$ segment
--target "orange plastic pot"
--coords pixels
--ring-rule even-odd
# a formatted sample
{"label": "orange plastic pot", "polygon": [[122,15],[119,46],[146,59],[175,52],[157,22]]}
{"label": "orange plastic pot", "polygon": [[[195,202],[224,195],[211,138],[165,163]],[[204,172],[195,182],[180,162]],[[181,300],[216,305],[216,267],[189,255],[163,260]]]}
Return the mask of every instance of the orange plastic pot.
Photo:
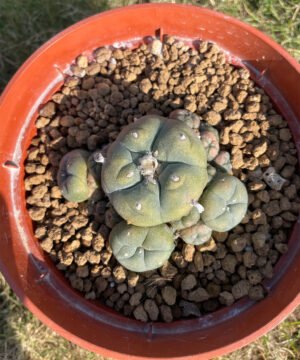
{"label": "orange plastic pot", "polygon": [[177,321],[169,324],[160,323],[146,324],[124,317],[110,309],[85,299],[70,287],[48,258],[44,256],[33,234],[32,224],[26,212],[23,180],[24,172],[23,163],[29,142],[35,131],[34,124],[38,109],[62,83],[64,73],[74,58],[82,52],[90,53],[93,49],[102,45],[126,42],[137,42],[146,36],[155,34],[158,29],[163,33],[175,35],[191,40],[199,38],[215,42],[223,48],[235,62],[243,63],[251,70],[253,78],[267,91],[280,111],[288,121],[298,149],[300,145],[300,69],[295,60],[273,41],[257,30],[228,16],[198,7],[169,4],[153,4],[123,8],[103,13],[87,19],[69,28],[52,39],[33,54],[12,79],[3,94],[0,103],[0,166],[1,214],[0,218],[1,238],[0,268],[10,285],[23,302],[39,319],[66,338],[90,350],[104,355],[123,359],[134,358],[189,358],[206,359],[232,351],[249,343],[276,325],[300,303],[300,257],[299,220],[295,225],[289,241],[289,251],[280,260],[275,269],[275,276],[265,284],[270,296],[258,303],[243,299],[232,306],[194,320]]}

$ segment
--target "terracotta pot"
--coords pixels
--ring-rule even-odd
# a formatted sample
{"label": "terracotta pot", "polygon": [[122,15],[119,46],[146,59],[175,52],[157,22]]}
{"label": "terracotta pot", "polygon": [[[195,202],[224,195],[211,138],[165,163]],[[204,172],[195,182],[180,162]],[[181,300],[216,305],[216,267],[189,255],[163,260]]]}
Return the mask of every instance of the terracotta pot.
{"label": "terracotta pot", "polygon": [[300,144],[300,69],[295,60],[273,41],[257,30],[228,16],[197,7],[171,4],[151,4],[118,9],[91,17],[69,28],[49,41],[31,56],[10,82],[3,94],[0,103],[1,125],[0,129],[1,237],[0,268],[9,283],[28,309],[46,324],[66,338],[88,349],[106,356],[127,359],[132,356],[139,358],[189,358],[206,359],[235,350],[254,340],[276,325],[300,303],[300,241],[299,237],[300,223],[296,223],[289,242],[289,250],[276,265],[274,278],[265,284],[270,291],[268,298],[258,303],[243,299],[232,306],[194,320],[177,321],[170,324],[159,323],[147,324],[123,317],[110,309],[85,299],[72,289],[48,258],[44,256],[33,234],[32,223],[26,212],[23,181],[24,173],[23,162],[26,155],[26,149],[35,131],[34,124],[38,109],[62,83],[63,73],[76,56],[102,45],[131,40],[140,40],[143,36],[154,35],[159,28],[161,32],[191,39],[202,39],[214,41],[229,53],[235,61],[244,63],[252,72],[253,77],[267,91],[280,111],[288,121],[298,148]]}

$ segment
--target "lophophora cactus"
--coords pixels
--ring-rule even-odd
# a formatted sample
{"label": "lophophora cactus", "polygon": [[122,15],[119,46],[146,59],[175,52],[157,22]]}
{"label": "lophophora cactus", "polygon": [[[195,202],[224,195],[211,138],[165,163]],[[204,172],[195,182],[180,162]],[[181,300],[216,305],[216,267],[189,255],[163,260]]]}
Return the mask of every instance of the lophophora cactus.
{"label": "lophophora cactus", "polygon": [[204,222],[200,220],[195,224],[189,227],[185,228],[180,232],[180,236],[184,242],[188,244],[197,245],[201,245],[208,241],[211,237],[212,231],[212,229],[206,225],[205,224]]}
{"label": "lophophora cactus", "polygon": [[214,231],[223,232],[230,230],[237,225],[242,219],[247,211],[248,201],[247,192],[244,185],[240,180],[233,176],[225,174],[220,174],[214,178],[204,192],[201,198],[201,202],[204,208],[204,210],[201,216],[201,220]]}
{"label": "lophophora cactus", "polygon": [[206,153],[201,141],[195,135],[192,130],[181,121],[148,115],[124,128],[109,150],[102,171],[102,187],[116,210],[127,222],[136,226],[153,226],[178,220],[190,212],[194,203],[199,199],[207,183],[207,175],[206,166],[207,162]]}
{"label": "lophophora cactus", "polygon": [[115,141],[108,149],[106,158],[100,150],[90,155],[86,150],[73,150],[62,158],[58,173],[58,182],[63,194],[69,201],[86,201],[97,186],[101,186],[117,213],[125,220],[114,226],[110,235],[110,245],[117,260],[125,267],[132,271],[141,272],[159,268],[169,257],[174,248],[176,239],[179,237],[188,244],[201,245],[211,238],[212,231],[222,232],[230,230],[242,220],[247,210],[248,198],[246,188],[240,180],[233,176],[229,152],[220,151],[218,131],[205,123],[195,114],[179,109],[171,113],[169,118],[153,115],[145,116],[124,128]]}
{"label": "lophophora cactus", "polygon": [[93,192],[97,187],[97,180],[96,182],[97,175],[93,172],[92,167],[88,164],[91,164],[90,155],[88,151],[75,149],[66,154],[62,159],[60,163],[58,173],[57,180],[63,196],[68,200],[72,202],[81,202],[86,200],[90,197]]}
{"label": "lophophora cactus", "polygon": [[125,222],[121,222],[114,227],[110,235],[110,243],[113,253],[118,261],[126,268],[132,271],[141,272],[155,269],[163,265],[163,264],[170,256],[175,246],[174,242],[173,233],[169,227],[165,224],[152,227],[138,227],[133,225],[129,225]]}

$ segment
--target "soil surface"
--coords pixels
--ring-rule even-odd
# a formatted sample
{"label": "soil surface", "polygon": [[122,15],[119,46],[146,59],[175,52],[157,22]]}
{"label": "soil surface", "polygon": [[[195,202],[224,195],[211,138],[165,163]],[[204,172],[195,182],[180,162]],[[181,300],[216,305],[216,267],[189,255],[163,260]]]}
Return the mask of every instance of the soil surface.
{"label": "soil surface", "polygon": [[[298,216],[300,205],[300,182],[296,149],[286,120],[276,112],[270,99],[251,79],[247,69],[235,67],[228,63],[225,55],[216,45],[199,41],[195,49],[171,37],[165,37],[163,45],[159,40],[154,40],[135,49],[98,48],[90,58],[81,54],[71,66],[72,76],[67,76],[62,87],[42,109],[36,122],[37,133],[31,142],[25,163],[25,186],[28,211],[35,225],[35,235],[43,249],[70,282],[72,287],[82,292],[87,299],[96,299],[122,313],[142,321],[159,321],[170,322],[177,319],[201,316],[232,304],[245,296],[259,301],[268,294],[263,285],[265,280],[272,277],[274,267],[281,255],[287,252],[289,233]],[[110,229],[121,220],[100,188],[90,200],[80,204],[69,202],[62,197],[56,179],[59,162],[64,154],[75,148],[106,151],[108,145],[114,141],[123,127],[146,114],[169,115],[172,110],[184,108],[199,115],[201,121],[209,123],[219,130],[221,150],[230,151],[234,175],[245,183],[249,196],[249,209],[241,224],[228,233],[214,233],[209,242],[201,246],[188,245],[179,240],[169,260],[160,269],[140,274],[128,271],[116,262],[108,243]],[[196,121],[193,128],[197,134],[199,125]]]}

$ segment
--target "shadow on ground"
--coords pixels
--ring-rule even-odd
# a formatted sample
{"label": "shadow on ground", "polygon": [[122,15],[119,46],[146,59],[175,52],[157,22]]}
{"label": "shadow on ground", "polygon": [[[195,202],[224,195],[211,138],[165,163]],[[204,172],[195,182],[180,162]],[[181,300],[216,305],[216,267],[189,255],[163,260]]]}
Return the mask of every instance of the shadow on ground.
{"label": "shadow on ground", "polygon": [[1,75],[0,80],[0,93],[8,81],[24,61],[40,46],[50,38],[65,28],[86,17],[103,11],[115,6],[122,5],[124,1],[92,0],[74,0],[70,1],[52,0],[25,0],[1,0],[0,4],[0,71]]}

